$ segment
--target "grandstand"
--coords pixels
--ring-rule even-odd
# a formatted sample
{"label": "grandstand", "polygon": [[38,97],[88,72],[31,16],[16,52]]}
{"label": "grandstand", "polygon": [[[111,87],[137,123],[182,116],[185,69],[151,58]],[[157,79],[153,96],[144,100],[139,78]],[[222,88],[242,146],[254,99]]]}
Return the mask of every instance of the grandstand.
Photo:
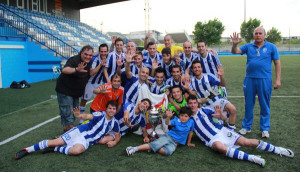
{"label": "grandstand", "polygon": [[[88,44],[96,48],[102,43],[106,43],[110,45],[111,41],[109,36],[84,23],[66,18],[52,15],[34,10],[24,9],[26,8],[21,9],[15,6],[10,6],[0,3],[0,57],[1,65],[0,88],[8,87],[12,81],[25,80],[31,83],[51,79],[53,76],[53,67],[60,67],[61,62],[70,57],[78,53],[81,47]],[[12,71],[12,68],[14,68],[19,67],[17,71]],[[16,50],[13,52],[10,50]]]}
{"label": "grandstand", "polygon": [[124,42],[124,45],[125,43],[126,45],[129,40],[127,36],[119,32],[107,32],[107,33],[110,37],[115,36],[119,37],[117,38],[122,38]]}
{"label": "grandstand", "polygon": [[[131,32],[128,34],[127,35],[128,38],[133,41],[137,44],[144,43],[144,41],[146,33],[145,31],[134,31],[136,32]],[[163,38],[162,33],[159,33],[161,32],[154,30],[150,30],[152,31],[148,31],[152,33],[152,36],[149,41],[152,41],[158,44],[163,43]]]}
{"label": "grandstand", "polygon": [[189,41],[193,43],[193,39],[191,39],[191,38],[186,31],[176,31],[178,32],[172,31],[174,32],[167,32],[168,35],[172,36],[172,37],[174,41],[174,42],[179,43],[184,43],[185,41]]}
{"label": "grandstand", "polygon": [[[4,5],[2,10],[0,10],[0,16],[9,21],[17,21],[15,27],[27,25],[22,21],[18,18],[23,18],[24,20],[32,23],[51,34],[72,46],[78,49],[82,46],[89,44],[97,48],[101,43],[111,43],[109,37],[92,27],[78,21],[60,17],[54,16],[47,14],[29,10],[25,9],[18,9],[17,7],[9,6]],[[47,34],[36,32],[35,27],[28,27],[28,35],[33,35],[37,38],[45,38],[45,44],[50,46],[51,40]],[[3,14],[4,12],[8,12],[7,14]],[[59,44],[55,45],[59,47]]]}

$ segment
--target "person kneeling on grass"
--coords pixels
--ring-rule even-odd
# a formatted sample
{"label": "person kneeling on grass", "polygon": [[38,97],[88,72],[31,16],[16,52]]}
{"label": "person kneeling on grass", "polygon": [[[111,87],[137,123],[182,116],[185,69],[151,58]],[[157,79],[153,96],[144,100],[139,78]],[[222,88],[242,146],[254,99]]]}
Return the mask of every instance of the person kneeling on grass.
{"label": "person kneeling on grass", "polygon": [[[260,150],[271,152],[289,157],[294,157],[294,154],[292,150],[280,147],[278,147],[264,141],[255,139],[249,139],[242,136],[234,131],[230,130],[214,120],[212,118],[226,119],[226,115],[222,114],[220,106],[215,106],[215,111],[209,108],[198,108],[197,96],[191,95],[188,99],[188,107],[191,108],[193,114],[191,118],[194,122],[195,127],[194,131],[201,141],[205,143],[205,145],[227,156],[228,157],[248,161],[258,164],[264,167],[266,162],[264,159],[259,156],[255,155],[251,155],[237,149],[237,148],[241,146],[254,147]],[[190,140],[188,140],[188,145]]]}
{"label": "person kneeling on grass", "polygon": [[173,128],[169,131],[168,131],[166,135],[161,136],[156,140],[148,144],[144,144],[139,146],[134,147],[130,147],[132,146],[126,148],[126,152],[128,156],[132,155],[136,152],[138,151],[142,151],[151,150],[155,152],[159,152],[161,154],[169,156],[174,152],[178,144],[180,144],[185,145],[188,139],[188,146],[193,146],[195,145],[191,143],[192,134],[193,136],[194,125],[193,121],[190,118],[192,114],[192,112],[190,108],[184,107],[180,109],[180,118],[175,117],[175,119],[171,120],[169,119],[173,116],[173,112],[169,110],[165,112],[167,116],[165,123],[169,126],[173,126]]}
{"label": "person kneeling on grass", "polygon": [[[117,121],[114,117],[118,105],[116,101],[109,101],[106,106],[106,111],[95,112],[92,114],[80,114],[80,110],[78,107],[73,109],[73,112],[76,118],[80,118],[86,120],[90,120],[90,122],[86,124],[75,127],[65,133],[56,139],[50,140],[44,140],[36,144],[21,150],[15,154],[15,159],[18,160],[31,153],[42,149],[42,153],[55,152],[59,152],[63,154],[70,155],[78,155],[84,152],[90,146],[96,144],[94,143],[107,144],[109,148],[115,146],[120,140],[120,130],[119,125]],[[113,131],[115,136],[115,141],[108,141],[106,134]]]}

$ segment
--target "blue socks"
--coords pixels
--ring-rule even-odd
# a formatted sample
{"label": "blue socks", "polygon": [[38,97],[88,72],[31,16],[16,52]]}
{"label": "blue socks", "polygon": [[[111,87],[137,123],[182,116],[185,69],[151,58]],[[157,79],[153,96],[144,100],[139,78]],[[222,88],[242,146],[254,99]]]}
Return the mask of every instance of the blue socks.
{"label": "blue socks", "polygon": [[226,154],[226,156],[231,158],[249,161],[251,161],[251,159],[248,159],[250,158],[248,157],[252,155],[249,155],[246,153],[237,149],[232,148],[228,148]]}
{"label": "blue socks", "polygon": [[275,146],[269,143],[265,142],[261,140],[260,141],[260,142],[258,146],[257,145],[257,149],[269,152],[273,152],[274,153],[279,154],[279,149]]}
{"label": "blue socks", "polygon": [[69,155],[69,150],[71,147],[72,146],[68,146],[64,145],[66,146],[56,146],[54,150],[55,152],[59,152],[66,155]]}

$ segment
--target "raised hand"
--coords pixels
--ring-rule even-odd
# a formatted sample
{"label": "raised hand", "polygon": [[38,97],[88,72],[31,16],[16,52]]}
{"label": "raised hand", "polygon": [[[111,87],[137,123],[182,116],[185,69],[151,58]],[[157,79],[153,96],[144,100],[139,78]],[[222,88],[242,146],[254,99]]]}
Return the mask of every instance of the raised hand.
{"label": "raised hand", "polygon": [[112,36],[111,38],[112,44],[115,44],[115,40],[117,39],[117,36]]}
{"label": "raised hand", "polygon": [[75,117],[76,118],[80,118],[80,109],[77,107],[75,107],[75,109],[74,107],[72,111]]}
{"label": "raised hand", "polygon": [[150,39],[148,38],[152,37],[152,33],[150,32],[149,31],[146,35],[146,39]]}
{"label": "raised hand", "polygon": [[186,77],[183,77],[181,80],[181,84],[184,89],[187,90],[191,87],[190,86],[191,81],[190,76]]}
{"label": "raised hand", "polygon": [[238,43],[242,42],[240,38],[239,39],[239,34],[235,32],[234,32],[232,36],[230,36],[232,40],[232,43],[235,45],[240,44]]}
{"label": "raised hand", "polygon": [[124,63],[123,63],[121,58],[119,56],[117,59],[117,65],[118,67],[121,66],[119,67],[123,66]]}
{"label": "raised hand", "polygon": [[174,55],[176,64],[180,65],[180,64],[182,60],[178,55],[177,57],[175,56]]}
{"label": "raised hand", "polygon": [[87,72],[87,70],[83,69],[88,65],[86,63],[82,62],[80,63],[79,63],[77,68],[76,69],[77,72]]}
{"label": "raised hand", "polygon": [[132,63],[134,61],[133,56],[135,56],[131,53],[133,52],[127,52],[126,56],[125,54],[126,63]]}
{"label": "raised hand", "polygon": [[174,53],[174,58],[179,58],[181,52],[182,51],[178,50]]}
{"label": "raised hand", "polygon": [[153,61],[152,64],[152,70],[154,70],[158,68],[159,66],[158,67],[158,63],[157,59]]}
{"label": "raised hand", "polygon": [[101,66],[107,66],[106,61],[106,57],[104,57],[101,62]]}
{"label": "raised hand", "polygon": [[99,87],[99,92],[103,94],[107,93],[108,91],[107,90],[107,86],[106,85],[102,85],[100,86]]}
{"label": "raised hand", "polygon": [[224,69],[221,64],[218,66],[218,72],[217,73],[220,77],[223,76],[224,76]]}
{"label": "raised hand", "polygon": [[171,118],[173,116],[174,112],[172,110],[168,109],[165,114],[166,114],[167,117]]}
{"label": "raised hand", "polygon": [[223,116],[221,108],[219,105],[215,106],[214,108],[216,112],[215,117],[219,119],[223,120]]}

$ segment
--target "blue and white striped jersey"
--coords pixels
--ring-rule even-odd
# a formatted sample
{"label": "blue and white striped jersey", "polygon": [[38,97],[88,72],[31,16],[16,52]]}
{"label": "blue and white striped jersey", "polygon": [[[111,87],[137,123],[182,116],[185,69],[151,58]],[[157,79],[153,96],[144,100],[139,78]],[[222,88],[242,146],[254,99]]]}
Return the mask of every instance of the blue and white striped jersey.
{"label": "blue and white striped jersey", "polygon": [[158,62],[158,66],[161,66],[164,70],[165,68],[166,75],[166,79],[170,78],[171,77],[172,77],[171,73],[170,69],[171,71],[172,65],[173,67],[176,63],[172,60],[170,64],[169,65],[165,64],[163,60],[161,60],[159,64]]}
{"label": "blue and white striped jersey", "polygon": [[[196,77],[192,77],[190,88],[191,90],[195,90],[197,92],[197,96],[201,98],[207,98],[215,87],[217,87],[220,85],[220,81],[219,79],[212,76],[213,75],[202,74],[202,77],[199,81]],[[222,98],[222,96],[221,95],[217,95],[212,99],[208,99],[208,102],[204,105],[210,105],[217,100]]]}
{"label": "blue and white striped jersey", "polygon": [[[110,53],[109,53],[107,58],[106,65],[108,76],[109,78],[116,73],[117,73],[117,58],[121,58],[123,63],[124,61],[125,63],[125,54],[123,52],[119,55],[114,51]],[[106,79],[105,80],[106,82]]]}
{"label": "blue and white striped jersey", "polygon": [[96,143],[105,136],[106,136],[107,133],[111,131],[116,132],[120,132],[119,124],[117,120],[113,117],[111,120],[107,120],[105,116],[107,112],[103,111],[99,111],[99,112],[93,112],[94,118],[87,123],[86,124],[77,126],[77,127],[81,133],[83,133],[86,140],[88,141],[89,145],[92,145]]}
{"label": "blue and white striped jersey", "polygon": [[[128,102],[129,103],[126,103],[123,109],[124,109],[124,112],[127,111],[129,112],[129,116],[130,124],[134,126],[136,125],[140,125],[143,129],[144,128],[146,127],[146,123],[145,116],[143,113],[137,114],[135,114],[135,109],[136,105],[132,103]],[[124,118],[122,118],[119,120],[120,132],[121,136],[124,136],[131,128],[127,126],[123,123]]]}
{"label": "blue and white striped jersey", "polygon": [[150,76],[148,80],[153,83],[150,87],[149,85],[150,92],[156,94],[162,94],[160,91],[160,89],[164,87],[165,86],[166,86],[165,82],[162,83],[162,85],[158,86],[154,78],[152,76],[150,79]]}
{"label": "blue and white striped jersey", "polygon": [[[138,67],[135,63],[131,63],[130,65],[130,69],[133,76],[138,76],[138,74],[140,70],[140,68],[138,68]],[[121,84],[124,88],[125,86],[127,81],[127,77],[125,71],[125,67],[121,69]],[[143,67],[146,65],[142,64]]]}
{"label": "blue and white striped jersey", "polygon": [[145,63],[145,66],[150,69],[150,73],[152,69],[152,62],[155,60],[157,60],[158,64],[162,59],[162,57],[161,53],[156,53],[153,58],[151,58],[149,53],[147,50],[143,55],[144,58],[143,63]]}
{"label": "blue and white striped jersey", "polygon": [[[138,74],[140,70],[140,68],[138,68],[138,67],[135,63],[131,63],[130,66],[131,73],[135,76],[138,76]],[[146,64],[144,63],[142,63],[142,67],[146,67]],[[125,72],[125,67],[120,70],[123,72]]]}
{"label": "blue and white striped jersey", "polygon": [[185,53],[184,52],[180,54],[180,58],[181,58],[183,64],[181,66],[183,67],[183,71],[184,71],[188,68],[190,68],[190,73],[191,77],[193,75],[191,69],[191,65],[194,60],[199,60],[199,55],[197,53],[191,52],[191,56],[190,58],[186,57]]}
{"label": "blue and white striped jersey", "polygon": [[168,80],[167,78],[166,85],[170,85],[171,87],[175,85],[177,85],[181,86],[181,82],[180,81],[176,82],[173,77],[174,76],[170,77]]}
{"label": "blue and white striped jersey", "polygon": [[214,121],[212,114],[216,113],[211,109],[209,108],[199,108],[197,114],[193,115],[192,118],[194,122],[194,131],[196,134],[201,140],[201,141],[205,143],[205,145],[209,145],[208,144],[212,138],[214,136],[220,132],[223,127],[222,125]]}
{"label": "blue and white striped jersey", "polygon": [[140,83],[138,78],[139,77],[131,75],[133,76],[131,78],[127,80],[124,90],[123,103],[129,102],[134,103],[136,103],[138,96],[138,91],[142,84],[146,84],[144,83]]}
{"label": "blue and white striped jersey", "polygon": [[[104,76],[103,71],[104,67],[102,65],[101,67],[97,73],[93,76],[90,77],[88,82],[90,82],[92,84],[103,84],[103,80]],[[100,59],[100,54],[93,56],[92,61],[91,69],[95,69],[102,61],[101,57]]]}
{"label": "blue and white striped jersey", "polygon": [[200,56],[202,55],[198,54],[199,55],[199,59],[201,63],[202,68],[202,72],[206,74],[211,74],[218,78],[218,73],[217,75],[218,70],[218,66],[222,64],[221,63],[217,55],[213,55],[212,53],[208,53],[206,57],[202,57]]}

